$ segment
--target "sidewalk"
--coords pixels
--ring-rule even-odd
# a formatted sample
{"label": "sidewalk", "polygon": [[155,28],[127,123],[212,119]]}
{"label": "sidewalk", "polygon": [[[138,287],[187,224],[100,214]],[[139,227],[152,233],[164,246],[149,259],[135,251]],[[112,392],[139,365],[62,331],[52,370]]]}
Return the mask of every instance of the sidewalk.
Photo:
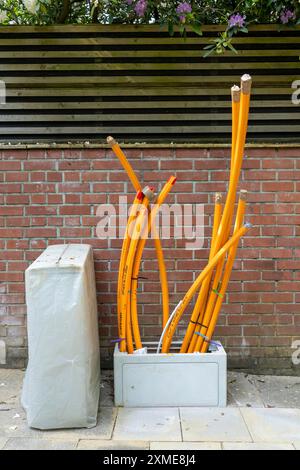
{"label": "sidewalk", "polygon": [[44,431],[27,428],[25,414],[20,405],[20,395],[24,372],[19,370],[0,369],[0,449],[8,450],[27,449],[73,449],[132,450],[143,449],[157,450],[250,449],[269,449],[300,450],[300,377],[279,377],[247,375],[243,373],[229,372],[228,381],[228,407],[223,409],[209,408],[114,408],[113,403],[112,374],[106,371],[102,375],[100,411],[98,425],[92,429]]}

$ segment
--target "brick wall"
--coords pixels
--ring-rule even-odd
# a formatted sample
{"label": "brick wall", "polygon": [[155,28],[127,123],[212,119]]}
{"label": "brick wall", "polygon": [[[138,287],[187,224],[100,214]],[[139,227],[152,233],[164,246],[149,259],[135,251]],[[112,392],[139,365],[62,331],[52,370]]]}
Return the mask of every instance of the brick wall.
{"label": "brick wall", "polygon": [[[110,340],[116,337],[116,282],[121,240],[99,240],[96,236],[96,211],[99,203],[116,203],[120,195],[132,190],[126,176],[111,151],[104,148],[2,148],[1,150],[0,176],[0,338],[6,342],[8,366],[23,367],[26,362],[26,311],[24,295],[24,270],[48,244],[71,242],[93,244],[94,250],[100,324],[100,331],[103,365],[110,365],[112,349]],[[300,245],[299,241],[300,205],[300,148],[277,147],[248,148],[243,166],[241,186],[249,191],[248,220],[256,225],[245,238],[239,250],[226,301],[223,307],[216,336],[222,340],[229,354],[231,366],[258,371],[281,373],[299,373],[299,366],[293,366],[291,359],[291,341],[300,339]],[[182,203],[195,202],[205,203],[205,248],[194,251],[184,249],[184,240],[163,240],[169,275],[172,306],[177,303],[207,259],[214,191],[225,192],[228,179],[229,149],[220,147],[208,148],[192,147],[170,148],[127,148],[127,154],[142,181],[160,186],[173,172],[179,177],[169,201]],[[144,256],[143,274],[148,279],[141,282],[139,298],[143,338],[155,338],[160,332],[160,311],[159,280],[151,243]]]}

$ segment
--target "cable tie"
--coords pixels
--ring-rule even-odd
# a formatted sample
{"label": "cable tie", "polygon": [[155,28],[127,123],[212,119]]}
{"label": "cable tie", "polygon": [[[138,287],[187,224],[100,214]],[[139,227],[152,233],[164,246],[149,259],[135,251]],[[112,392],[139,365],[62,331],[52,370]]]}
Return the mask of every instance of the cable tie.
{"label": "cable tie", "polygon": [[202,337],[205,341],[210,342],[210,340],[207,336],[200,332],[195,332],[196,335]]}
{"label": "cable tie", "polygon": [[199,332],[195,332],[196,335],[201,336],[204,340],[206,342],[217,347],[219,347],[222,345],[218,342],[214,341],[210,339],[205,335]]}
{"label": "cable tie", "polygon": [[203,323],[192,321],[189,322],[196,325],[198,325],[207,329],[209,327],[203,324]]}
{"label": "cable tie", "polygon": [[216,289],[212,289],[212,292],[219,296],[219,297],[223,298],[223,295]]}
{"label": "cable tie", "polygon": [[118,339],[114,339],[109,342],[113,343],[120,343],[126,339],[124,338],[116,338]]}

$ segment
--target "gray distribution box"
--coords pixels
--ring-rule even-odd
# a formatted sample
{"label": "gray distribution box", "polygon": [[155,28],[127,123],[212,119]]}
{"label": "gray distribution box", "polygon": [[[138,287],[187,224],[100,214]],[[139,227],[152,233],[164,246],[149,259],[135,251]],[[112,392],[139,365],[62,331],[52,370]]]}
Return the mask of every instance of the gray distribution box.
{"label": "gray distribution box", "polygon": [[147,354],[130,354],[120,352],[118,346],[115,347],[114,360],[115,405],[128,407],[189,406],[225,407],[227,399],[227,358],[226,353],[221,344],[214,346],[210,352],[203,354],[196,353],[192,354],[181,354],[176,352],[169,354],[155,354],[156,343],[144,343],[148,350]]}
{"label": "gray distribution box", "polygon": [[27,413],[27,420],[30,427],[42,429],[79,427],[91,427],[96,426],[100,386],[100,368],[97,309],[93,255],[91,246],[79,244],[49,246],[41,255],[26,271],[26,293],[28,325],[29,361],[23,388],[22,403]]}

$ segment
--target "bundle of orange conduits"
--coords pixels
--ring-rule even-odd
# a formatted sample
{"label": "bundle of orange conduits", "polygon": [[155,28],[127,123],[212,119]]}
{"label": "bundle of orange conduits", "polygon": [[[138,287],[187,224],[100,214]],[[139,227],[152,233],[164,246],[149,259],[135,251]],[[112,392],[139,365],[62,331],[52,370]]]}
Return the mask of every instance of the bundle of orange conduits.
{"label": "bundle of orange conduits", "polygon": [[250,228],[252,224],[244,224],[244,216],[246,208],[246,191],[241,190],[237,207],[234,226],[231,234],[237,189],[241,170],[247,131],[252,77],[244,74],[241,79],[241,87],[232,86],[232,143],[230,177],[228,193],[223,207],[221,194],[216,194],[211,246],[208,263],[171,314],[169,316],[169,297],[167,277],[161,244],[155,228],[155,220],[159,207],[165,200],[176,180],[174,176],[168,180],[156,199],[152,186],[143,188],[122,150],[112,137],[108,137],[107,141],[125,169],[137,193],[129,215],[121,255],[118,282],[118,319],[120,351],[131,353],[142,348],[137,309],[137,288],[140,266],[144,247],[150,231],[154,232],[155,245],[161,281],[163,309],[162,334],[156,352],[168,353],[177,327],[186,309],[198,290],[198,294],[180,351],[182,353],[206,353],[211,341],[226,292],[240,239]]}

